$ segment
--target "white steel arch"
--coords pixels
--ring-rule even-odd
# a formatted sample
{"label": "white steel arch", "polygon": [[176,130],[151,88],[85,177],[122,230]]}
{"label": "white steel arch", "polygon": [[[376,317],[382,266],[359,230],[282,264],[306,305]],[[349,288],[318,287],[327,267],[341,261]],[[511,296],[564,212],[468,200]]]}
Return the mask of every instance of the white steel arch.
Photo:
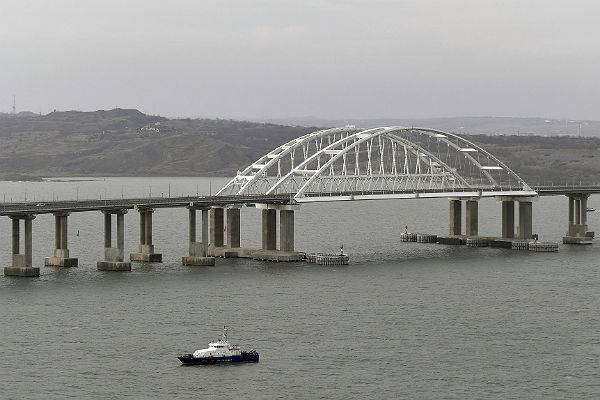
{"label": "white steel arch", "polygon": [[[318,131],[287,143],[264,156],[229,182],[218,194],[289,194],[298,202],[303,202],[391,198],[469,196],[497,196],[501,195],[530,196],[538,195],[525,182],[506,165],[487,151],[458,135],[429,128],[385,127],[360,130],[353,127],[346,127]],[[303,159],[298,163],[294,162],[293,151],[298,148],[303,148]],[[282,171],[281,160],[290,155],[291,160]],[[306,146],[313,141],[321,142],[311,151]],[[277,163],[277,173],[269,175],[268,171]]]}
{"label": "white steel arch", "polygon": [[[336,140],[338,136],[340,137],[354,133],[360,130],[352,126],[333,128],[313,132],[290,141],[276,148],[263,156],[247,167],[242,171],[238,171],[237,175],[226,184],[216,195],[253,194],[260,194],[269,188],[274,176],[278,179],[287,172],[285,169],[293,169],[295,164],[297,150],[302,150],[300,157],[307,158],[311,154],[317,153],[325,146]],[[314,144],[314,149],[309,145]],[[269,176],[269,172],[274,172],[270,175]]]}

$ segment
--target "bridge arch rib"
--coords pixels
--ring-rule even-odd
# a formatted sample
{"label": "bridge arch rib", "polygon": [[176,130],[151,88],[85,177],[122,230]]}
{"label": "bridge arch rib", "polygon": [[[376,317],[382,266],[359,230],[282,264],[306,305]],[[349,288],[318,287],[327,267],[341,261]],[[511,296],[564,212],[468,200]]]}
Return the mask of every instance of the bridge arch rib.
{"label": "bridge arch rib", "polygon": [[[353,127],[345,127],[318,131],[288,142],[262,157],[231,180],[218,194],[288,194],[299,202],[384,198],[395,197],[442,197],[456,195],[470,195],[485,196],[508,195],[532,196],[536,194],[524,181],[505,164],[486,150],[455,134],[428,128],[400,127],[384,127],[360,130]],[[297,163],[294,154],[297,149],[302,149],[302,156]]]}

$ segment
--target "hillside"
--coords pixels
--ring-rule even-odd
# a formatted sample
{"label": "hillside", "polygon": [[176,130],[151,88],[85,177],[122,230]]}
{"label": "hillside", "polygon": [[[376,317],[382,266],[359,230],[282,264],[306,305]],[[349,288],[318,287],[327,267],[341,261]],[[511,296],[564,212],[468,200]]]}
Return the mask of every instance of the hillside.
{"label": "hillside", "polygon": [[[55,112],[45,115],[23,113],[16,115],[0,115],[0,179],[32,179],[53,176],[229,176],[279,144],[317,129],[313,127],[216,119],[172,119],[144,114],[137,110],[114,109],[106,111],[82,112],[73,111]],[[557,125],[546,120],[521,118],[504,119],[492,118],[452,118],[424,120],[413,124],[472,134],[470,138],[502,159],[531,184],[575,182],[600,183],[600,137],[581,137],[525,135],[529,131],[551,135],[564,135]],[[600,122],[588,121],[587,130],[600,129]],[[521,134],[512,135],[516,130]]]}
{"label": "hillside", "polygon": [[276,144],[314,130],[310,128],[296,128],[272,124],[225,120],[197,119],[169,119],[162,117],[146,115],[136,110],[115,109],[108,111],[82,112],[55,112],[42,116],[34,116],[0,117],[0,175],[5,179],[24,179],[48,176],[169,176],[230,175],[242,166],[252,161],[257,155]]}

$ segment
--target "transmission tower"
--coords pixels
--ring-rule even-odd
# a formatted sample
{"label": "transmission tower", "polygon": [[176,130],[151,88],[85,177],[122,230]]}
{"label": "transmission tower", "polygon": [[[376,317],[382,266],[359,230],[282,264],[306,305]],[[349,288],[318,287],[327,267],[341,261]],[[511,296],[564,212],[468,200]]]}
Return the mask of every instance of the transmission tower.
{"label": "transmission tower", "polygon": [[13,98],[12,113],[15,114],[16,114],[16,97],[13,93]]}

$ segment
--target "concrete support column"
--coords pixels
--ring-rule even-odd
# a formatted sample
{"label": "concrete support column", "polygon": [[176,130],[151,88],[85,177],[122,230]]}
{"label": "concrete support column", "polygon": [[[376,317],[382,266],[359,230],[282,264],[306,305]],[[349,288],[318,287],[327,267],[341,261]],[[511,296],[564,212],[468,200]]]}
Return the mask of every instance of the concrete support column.
{"label": "concrete support column", "polygon": [[189,224],[189,254],[182,257],[182,264],[189,266],[210,266],[215,265],[215,257],[208,257],[208,242],[207,244],[209,233],[209,209],[202,209],[202,225],[201,229],[202,233],[202,242],[197,242],[197,218],[196,209],[190,206],[188,210]]}
{"label": "concrete support column", "polygon": [[68,213],[57,213],[55,216],[55,248],[53,256],[45,258],[45,266],[62,267],[76,267],[78,264],[78,258],[70,258],[68,247]]}
{"label": "concrete support column", "polygon": [[571,226],[574,222],[574,198],[571,196],[569,196],[568,199],[568,218],[569,226]]}
{"label": "concrete support column", "polygon": [[478,236],[478,200],[466,200],[466,236]]}
{"label": "concrete support column", "polygon": [[224,237],[223,233],[224,223],[224,208],[214,208],[210,210],[210,221],[209,225],[210,233],[210,245],[216,247],[223,247],[224,243]]}
{"label": "concrete support column", "polygon": [[240,248],[240,208],[227,208],[227,226],[226,230],[227,234],[227,245],[232,248]]}
{"label": "concrete support column", "polygon": [[26,259],[26,265],[31,267],[32,263],[32,221],[35,217],[31,217],[25,218],[24,227],[25,235],[24,252]]}
{"label": "concrete support column", "polygon": [[162,253],[155,253],[155,248],[153,244],[153,223],[152,219],[154,210],[150,208],[138,208],[140,220],[140,243],[138,247],[138,251],[130,253],[130,261],[147,262],[162,262]]}
{"label": "concrete support column", "polygon": [[532,201],[519,201],[519,239],[532,239]]}
{"label": "concrete support column", "polygon": [[202,212],[202,243],[206,250],[208,248],[209,238],[209,210],[207,209],[202,209],[201,214]]}
{"label": "concrete support column", "polygon": [[449,202],[449,235],[453,236],[462,234],[462,201],[457,199],[451,199]]}
{"label": "concrete support column", "polygon": [[581,200],[578,198],[576,198],[575,201],[575,224],[581,224]]}
{"label": "concrete support column", "polygon": [[140,241],[140,245],[145,245],[146,243],[146,223],[145,210],[139,210],[140,222],[140,231],[139,235]]}
{"label": "concrete support column", "polygon": [[[153,242],[152,231],[153,229],[152,218],[154,210],[149,209],[145,211],[145,216],[143,217],[145,220],[145,244],[148,246],[153,246]],[[142,214],[140,214],[140,217],[142,217]]]}
{"label": "concrete support column", "polygon": [[285,251],[294,252],[294,210],[280,210],[280,250]]}
{"label": "concrete support column", "polygon": [[[105,253],[104,260],[97,262],[97,269],[105,271],[131,271],[131,262],[124,262],[124,216],[127,212],[127,209],[117,209],[119,210],[103,211],[104,215],[105,243]],[[116,214],[116,230],[117,236],[116,243],[116,247],[112,247],[112,214]]]}
{"label": "concrete support column", "polygon": [[55,249],[60,249],[61,247],[61,237],[62,239],[61,230],[61,224],[62,220],[60,215],[56,214],[54,215],[55,223]]}
{"label": "concrete support column", "polygon": [[188,212],[189,226],[189,242],[192,243],[196,242],[196,209],[192,208],[189,208]]}
{"label": "concrete support column", "polygon": [[262,209],[262,250],[276,250],[277,230],[276,225],[277,215],[275,209]]}
{"label": "concrete support column", "polygon": [[111,248],[112,244],[112,228],[111,224],[112,214],[108,212],[104,212],[104,247],[107,248]]}
{"label": "concrete support column", "polygon": [[580,216],[580,220],[582,225],[587,225],[587,199],[588,199],[586,195],[583,195],[580,200],[580,211],[581,215]]}
{"label": "concrete support column", "polygon": [[58,247],[62,250],[67,250],[68,248],[68,224],[67,215],[62,215],[60,218],[60,228],[61,236],[60,247]]}
{"label": "concrete support column", "polygon": [[122,261],[124,258],[124,212],[117,212],[116,214],[117,230],[117,248],[119,253],[119,257]]}
{"label": "concrete support column", "polygon": [[[24,215],[20,216],[11,217],[12,221],[12,266],[4,268],[4,276],[36,277],[39,276],[39,268],[35,267],[32,267],[32,243],[33,239],[32,234],[32,222],[36,215]],[[24,219],[24,250],[22,254],[20,252],[20,219]]]}
{"label": "concrete support column", "polygon": [[12,220],[12,255],[16,255],[20,254],[20,219],[18,218],[11,218]]}
{"label": "concrete support column", "polygon": [[502,238],[514,238],[514,216],[515,218],[514,202],[513,200],[502,200]]}

